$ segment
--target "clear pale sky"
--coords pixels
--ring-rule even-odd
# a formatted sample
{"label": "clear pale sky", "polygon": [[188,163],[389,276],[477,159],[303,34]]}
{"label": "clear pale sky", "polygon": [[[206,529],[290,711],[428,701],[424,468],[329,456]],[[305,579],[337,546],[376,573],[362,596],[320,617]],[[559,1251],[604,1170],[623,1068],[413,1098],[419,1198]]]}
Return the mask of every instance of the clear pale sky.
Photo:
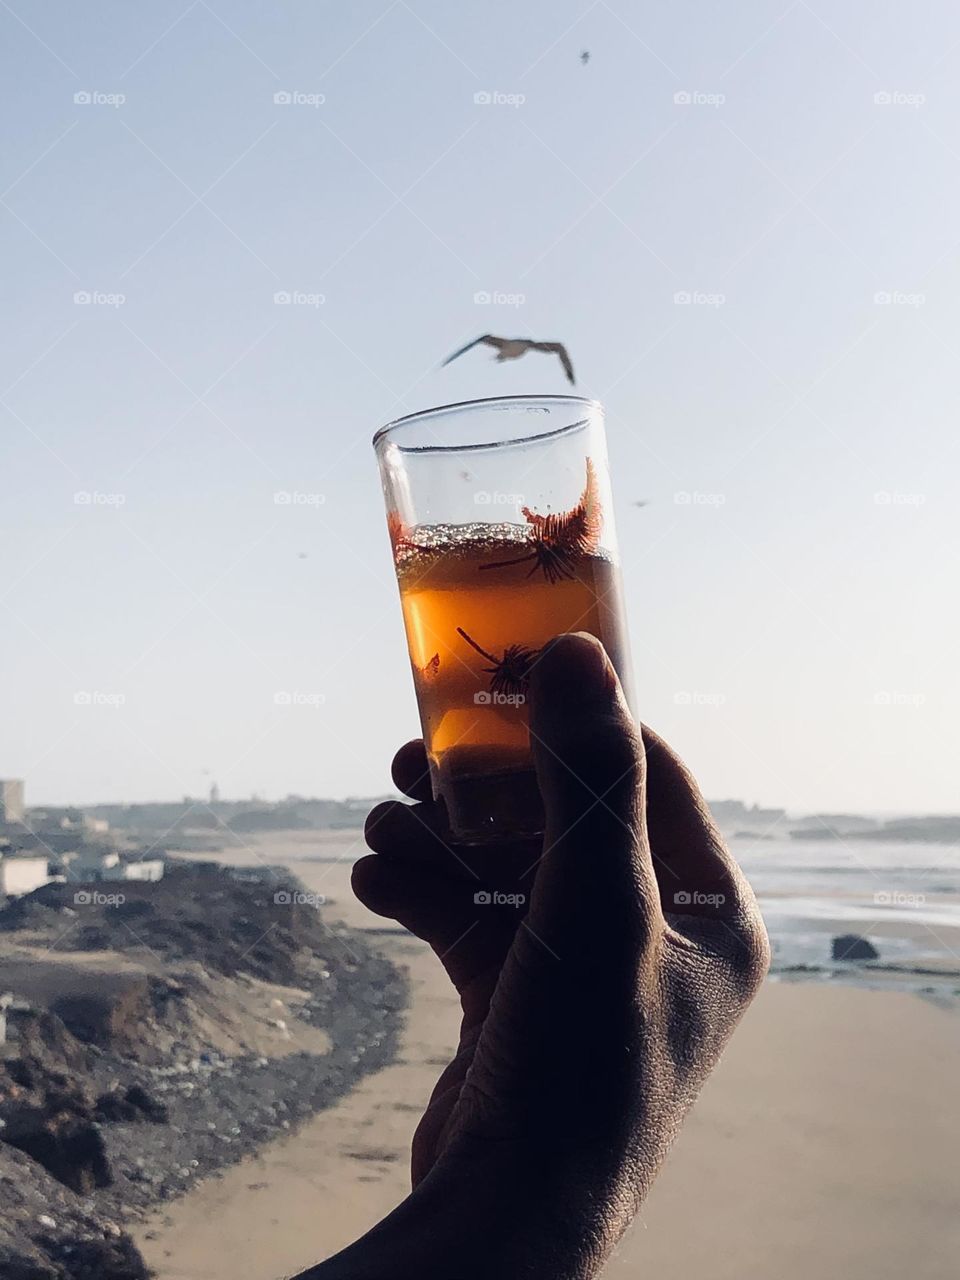
{"label": "clear pale sky", "polygon": [[[392,749],[418,729],[370,435],[383,420],[424,406],[482,395],[566,391],[560,367],[543,355],[496,367],[481,349],[440,370],[448,351],[486,330],[566,341],[584,393],[605,401],[641,714],[685,755],[708,793],[809,810],[957,810],[958,382],[960,378],[960,9],[953,3],[659,3],[360,1],[344,4],[10,2],[0,7],[7,144],[2,163],[5,325],[0,443],[0,776],[24,776],[32,803],[140,800],[203,793],[215,777],[224,796],[383,792]],[[475,303],[482,292],[524,296],[521,305]],[[277,504],[279,491],[324,495],[317,503]],[[305,703],[276,705],[277,691],[312,695]],[[325,299],[277,306],[279,291]]]}

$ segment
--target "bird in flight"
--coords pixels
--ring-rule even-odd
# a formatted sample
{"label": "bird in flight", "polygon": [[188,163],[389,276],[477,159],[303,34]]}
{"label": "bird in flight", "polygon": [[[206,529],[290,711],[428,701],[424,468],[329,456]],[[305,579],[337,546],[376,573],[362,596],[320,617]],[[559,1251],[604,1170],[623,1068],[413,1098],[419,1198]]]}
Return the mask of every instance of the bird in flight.
{"label": "bird in flight", "polygon": [[585,65],[589,62],[591,56],[589,50],[583,50],[580,54],[580,59],[582,64]]}
{"label": "bird in flight", "polygon": [[641,508],[649,505],[649,500],[636,500],[631,504],[637,507]]}
{"label": "bird in flight", "polygon": [[486,344],[496,350],[496,362],[502,362],[520,358],[529,351],[534,350],[557,355],[569,382],[574,386],[575,382],[573,366],[565,346],[558,342],[542,342],[524,338],[504,338],[486,334],[461,347],[441,363],[445,366],[478,344]]}

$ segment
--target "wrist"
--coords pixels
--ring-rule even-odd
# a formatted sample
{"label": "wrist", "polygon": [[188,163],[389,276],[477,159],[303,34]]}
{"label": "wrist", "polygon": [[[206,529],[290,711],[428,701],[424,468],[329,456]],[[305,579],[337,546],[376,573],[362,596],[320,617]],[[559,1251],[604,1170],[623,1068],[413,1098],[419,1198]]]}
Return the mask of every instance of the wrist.
{"label": "wrist", "polygon": [[632,1216],[633,1204],[621,1185],[596,1186],[586,1170],[562,1173],[539,1158],[489,1148],[483,1151],[458,1151],[445,1156],[410,1196],[366,1235],[343,1252],[303,1274],[298,1280],[489,1280],[492,1275],[501,1280],[588,1280],[595,1276]]}

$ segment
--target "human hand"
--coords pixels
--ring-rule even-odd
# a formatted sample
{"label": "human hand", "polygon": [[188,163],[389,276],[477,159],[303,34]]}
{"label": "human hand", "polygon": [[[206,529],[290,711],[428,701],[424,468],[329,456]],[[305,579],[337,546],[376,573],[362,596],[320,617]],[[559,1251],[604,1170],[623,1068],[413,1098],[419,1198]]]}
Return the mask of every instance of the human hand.
{"label": "human hand", "polygon": [[[513,1169],[552,1187],[560,1237],[569,1223],[571,1245],[580,1239],[582,1275],[607,1252],[636,1209],[689,1105],[767,971],[768,946],[754,897],[723,843],[692,777],[666,744],[649,730],[637,731],[603,648],[591,636],[562,636],[544,649],[530,679],[531,737],[547,821],[543,843],[467,849],[445,838],[442,811],[431,801],[422,744],[408,744],[394,760],[394,780],[416,803],[378,805],[367,822],[368,843],[377,852],[356,864],[353,887],[366,906],[407,926],[436,950],[461,997],[463,1020],[458,1052],[438,1082],[414,1140],[413,1175],[416,1184],[432,1170],[481,1168],[509,1181]],[[527,896],[523,908],[474,903],[474,893],[485,887]]]}

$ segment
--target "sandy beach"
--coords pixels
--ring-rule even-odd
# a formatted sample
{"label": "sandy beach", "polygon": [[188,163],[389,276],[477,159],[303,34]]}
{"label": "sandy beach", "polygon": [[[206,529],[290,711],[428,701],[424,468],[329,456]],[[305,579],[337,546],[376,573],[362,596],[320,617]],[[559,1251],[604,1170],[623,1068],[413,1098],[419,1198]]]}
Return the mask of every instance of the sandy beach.
{"label": "sandy beach", "polygon": [[[847,1280],[953,1280],[960,1243],[959,1115],[955,1102],[956,1065],[960,1058],[960,1011],[905,992],[865,990],[846,985],[769,983],[761,993],[688,1121],[641,1215],[604,1273],[611,1280],[646,1274],[697,1274],[719,1280],[774,1276],[787,1280],[842,1276]],[[221,856],[230,862],[286,862],[310,889],[328,896],[327,914],[372,931],[382,949],[411,975],[413,996],[398,1062],[368,1078],[337,1106],[161,1210],[133,1234],[160,1280],[277,1280],[333,1253],[371,1225],[407,1193],[409,1139],[430,1089],[456,1038],[457,1006],[439,966],[424,946],[365,911],[349,893],[349,868],[360,847],[349,832],[308,833],[252,841]]]}

